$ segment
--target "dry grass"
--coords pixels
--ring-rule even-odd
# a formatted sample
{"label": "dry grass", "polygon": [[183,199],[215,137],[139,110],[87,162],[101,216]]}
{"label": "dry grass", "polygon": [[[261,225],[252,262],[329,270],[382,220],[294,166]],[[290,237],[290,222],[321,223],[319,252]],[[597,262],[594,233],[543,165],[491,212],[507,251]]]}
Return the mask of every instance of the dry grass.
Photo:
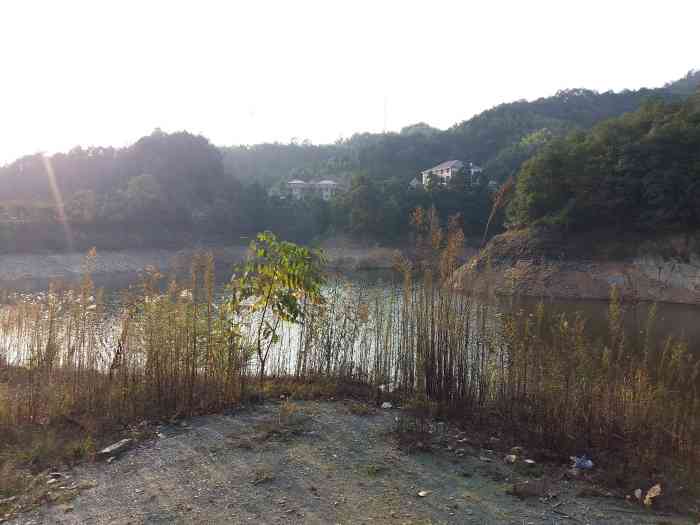
{"label": "dry grass", "polygon": [[389,466],[388,468],[386,464],[371,463],[366,466],[366,472],[369,477],[376,477],[389,471]]}
{"label": "dry grass", "polygon": [[[27,488],[31,480],[26,473],[18,469],[13,461],[4,461],[0,467],[0,500],[8,499],[21,493]],[[13,502],[10,501],[5,504],[8,505]]]}
{"label": "dry grass", "polygon": [[347,408],[349,413],[358,416],[368,416],[376,414],[376,408],[366,403],[354,401],[347,402]]}
{"label": "dry grass", "polygon": [[[294,423],[300,416],[288,399],[350,398],[367,401],[404,400],[410,406],[402,420],[407,432],[421,434],[433,418],[459,418],[514,434],[523,443],[571,454],[589,451],[616,480],[630,479],[633,472],[656,471],[687,480],[686,486],[696,490],[700,460],[700,363],[681,340],[655,341],[653,334],[655,312],[651,309],[641,347],[627,341],[623,328],[625,306],[614,293],[610,302],[608,334],[602,340],[589,338],[584,320],[540,309],[533,314],[519,312],[495,318],[488,304],[453,290],[449,284],[463,240],[455,220],[443,231],[434,213],[416,212],[416,257],[397,259],[403,282],[377,291],[338,282],[327,288],[323,304],[304,304],[304,324],[287,328],[272,353],[261,391],[252,384],[256,369],[245,335],[246,320],[228,317],[214,299],[212,256],[196,257],[188,283],[170,282],[163,291],[161,276],[151,271],[139,288],[125,296],[115,324],[113,313],[108,315],[89,277],[90,258],[80,290],[51,289],[39,298],[14,298],[0,310],[0,440],[2,468],[18,466],[33,468],[90,456],[95,442],[107,431],[145,419],[213,412],[256,398],[286,399],[267,435],[291,435],[302,426]],[[72,440],[64,441],[61,430],[73,425]],[[5,429],[32,434],[31,440],[16,436]],[[350,406],[353,414],[366,412],[360,404]]]}
{"label": "dry grass", "polygon": [[274,473],[271,467],[267,466],[260,466],[255,470],[253,474],[253,478],[251,481],[252,484],[256,485],[268,483],[274,481],[275,477]]}

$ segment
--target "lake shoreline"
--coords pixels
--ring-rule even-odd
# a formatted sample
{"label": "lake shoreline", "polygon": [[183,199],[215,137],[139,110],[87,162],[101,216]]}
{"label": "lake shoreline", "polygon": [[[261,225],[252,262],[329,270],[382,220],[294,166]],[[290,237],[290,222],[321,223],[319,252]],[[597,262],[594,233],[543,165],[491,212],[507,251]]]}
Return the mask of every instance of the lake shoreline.
{"label": "lake shoreline", "polygon": [[[198,253],[209,252],[213,253],[218,279],[227,279],[233,266],[245,261],[248,251],[247,245],[218,245],[192,247],[177,249],[130,249],[110,251],[98,251],[90,263],[90,273],[97,286],[109,288],[124,288],[139,281],[139,276],[151,268],[167,275],[183,276],[188,274],[193,259]],[[86,254],[81,252],[53,252],[45,254],[36,253],[0,255],[0,289],[28,291],[45,290],[51,282],[77,283],[85,272]],[[397,248],[376,246],[372,247],[350,246],[339,243],[321,245],[327,259],[326,268],[333,271],[388,270],[393,268]]]}
{"label": "lake shoreline", "polygon": [[491,293],[503,296],[520,296],[572,300],[609,300],[613,286],[624,301],[672,303],[700,306],[700,256],[697,251],[697,240],[688,235],[623,238],[566,235],[556,230],[512,230],[493,238],[484,249],[456,272],[453,282],[454,288],[475,293]]}

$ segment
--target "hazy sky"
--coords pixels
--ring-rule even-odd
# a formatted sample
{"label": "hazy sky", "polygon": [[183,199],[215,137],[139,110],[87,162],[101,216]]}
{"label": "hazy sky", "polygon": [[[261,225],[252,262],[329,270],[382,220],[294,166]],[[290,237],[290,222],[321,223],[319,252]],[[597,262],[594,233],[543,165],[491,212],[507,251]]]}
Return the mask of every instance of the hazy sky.
{"label": "hazy sky", "polygon": [[76,145],[126,145],[159,126],[166,131],[187,130],[203,134],[219,145],[300,139],[327,143],[359,131],[382,131],[386,101],[388,130],[423,120],[441,129],[501,102],[550,95],[563,87],[587,87],[601,90],[659,86],[700,65],[700,0],[528,0],[396,1],[324,0],[248,1],[0,0],[0,164],[25,153],[64,151]]}

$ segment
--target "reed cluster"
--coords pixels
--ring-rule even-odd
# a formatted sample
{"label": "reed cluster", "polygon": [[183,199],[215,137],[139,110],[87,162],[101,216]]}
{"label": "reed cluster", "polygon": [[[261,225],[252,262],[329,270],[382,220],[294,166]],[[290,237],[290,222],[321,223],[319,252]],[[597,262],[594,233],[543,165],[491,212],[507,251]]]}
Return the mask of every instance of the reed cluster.
{"label": "reed cluster", "polygon": [[162,276],[154,270],[148,272],[139,286],[124,293],[117,310],[105,307],[102,293],[95,290],[88,270],[78,290],[51,287],[47,293],[32,297],[11,298],[0,311],[0,425],[45,424],[60,418],[128,422],[143,418],[217,410],[238,402],[243,391],[251,354],[241,338],[236,323],[216,301],[213,259],[209,254],[194,258],[189,281],[162,283]]}
{"label": "reed cluster", "polygon": [[91,280],[89,256],[79,290],[51,288],[47,293],[30,298],[7,296],[0,312],[0,431],[25,425],[50,425],[61,418],[79,422],[86,435],[96,432],[102,421],[129,423],[140,419],[216,411],[240,403],[241,399],[272,383],[300,386],[317,383],[363,385],[371,392],[398,397],[519,436],[525,442],[569,453],[594,452],[631,469],[668,466],[694,476],[700,463],[700,362],[680,339],[660,342],[654,337],[655,307],[650,307],[640,343],[627,339],[624,328],[625,305],[613,290],[608,312],[609,324],[605,337],[589,337],[584,318],[567,316],[540,305],[536,310],[500,312],[491,302],[455,290],[451,283],[463,237],[455,219],[442,229],[434,212],[418,210],[413,216],[416,244],[411,257],[397,255],[398,280],[378,287],[351,284],[341,279],[323,286],[323,300],[301,301],[300,323],[282,323],[271,342],[264,383],[252,379],[261,372],[250,327],[257,321],[225,306],[232,303],[216,295],[213,257],[205,254],[195,257],[188,280],[166,282],[156,270],[148,273],[140,285],[124,293],[117,308],[107,308]]}

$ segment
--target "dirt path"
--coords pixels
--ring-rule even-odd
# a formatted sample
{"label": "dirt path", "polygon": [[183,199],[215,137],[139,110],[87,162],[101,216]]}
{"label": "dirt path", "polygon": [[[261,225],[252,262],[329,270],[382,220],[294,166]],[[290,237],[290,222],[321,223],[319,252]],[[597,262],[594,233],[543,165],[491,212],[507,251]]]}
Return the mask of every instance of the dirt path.
{"label": "dirt path", "polygon": [[[421,524],[522,524],[561,523],[626,524],[691,523],[684,520],[654,515],[617,499],[576,497],[578,482],[560,481],[548,488],[554,499],[527,498],[523,501],[505,493],[516,477],[512,466],[506,465],[495,454],[492,461],[484,461],[487,452],[469,449],[461,455],[443,446],[430,452],[407,453],[399,449],[391,433],[398,410],[384,410],[372,415],[353,415],[345,403],[296,402],[297,413],[280,420],[280,405],[273,402],[249,412],[194,418],[183,425],[163,427],[159,439],[138,446],[110,464],[89,464],[72,471],[70,481],[94,484],[69,504],[44,506],[9,522],[15,524],[178,524],[196,523]],[[418,497],[418,491],[429,491],[424,497]]]}

